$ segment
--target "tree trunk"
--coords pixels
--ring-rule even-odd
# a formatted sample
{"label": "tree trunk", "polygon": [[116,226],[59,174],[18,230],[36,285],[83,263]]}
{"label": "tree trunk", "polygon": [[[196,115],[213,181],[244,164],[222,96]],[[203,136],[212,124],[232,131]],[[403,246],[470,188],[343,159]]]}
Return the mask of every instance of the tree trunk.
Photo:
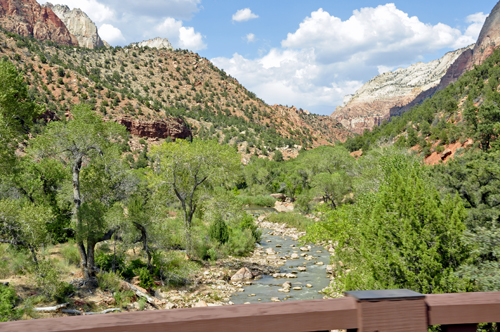
{"label": "tree trunk", "polygon": [[95,245],[96,245],[95,241],[88,240],[87,243],[87,263],[83,268],[85,280],[91,278],[95,276]]}

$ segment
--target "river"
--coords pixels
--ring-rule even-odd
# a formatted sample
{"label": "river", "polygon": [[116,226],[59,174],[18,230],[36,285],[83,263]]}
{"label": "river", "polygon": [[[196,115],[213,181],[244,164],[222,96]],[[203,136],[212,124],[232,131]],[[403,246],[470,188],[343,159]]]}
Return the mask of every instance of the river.
{"label": "river", "polygon": [[[268,256],[269,249],[275,251],[277,256],[286,258],[286,260],[280,259],[285,264],[280,267],[280,273],[287,274],[293,274],[297,278],[276,278],[271,275],[263,275],[261,279],[253,280],[251,285],[247,285],[243,286],[244,292],[235,293],[231,296],[230,301],[235,304],[270,302],[276,301],[321,299],[324,295],[319,292],[330,284],[330,279],[326,271],[326,267],[330,262],[330,253],[325,249],[318,245],[310,245],[302,246],[296,241],[289,237],[283,236],[272,235],[273,230],[267,229],[261,229],[263,233],[262,237],[260,250],[262,255]],[[291,288],[288,292],[284,292],[283,285],[287,280],[291,283]],[[299,259],[291,259],[292,254],[297,254]],[[297,267],[305,267],[306,271],[300,272]],[[309,251],[301,251],[301,248]]]}

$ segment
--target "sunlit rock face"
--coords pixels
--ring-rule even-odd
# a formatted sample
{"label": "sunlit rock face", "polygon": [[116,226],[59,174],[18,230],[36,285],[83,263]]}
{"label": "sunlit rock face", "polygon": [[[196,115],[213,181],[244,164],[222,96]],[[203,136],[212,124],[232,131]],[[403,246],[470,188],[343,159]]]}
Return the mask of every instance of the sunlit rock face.
{"label": "sunlit rock face", "polygon": [[137,47],[147,47],[161,49],[168,49],[173,50],[173,47],[169,41],[165,38],[156,37],[156,38],[144,41],[138,43],[134,43],[130,44],[130,46]]}
{"label": "sunlit rock face", "polygon": [[349,95],[344,98],[344,104],[338,107],[331,115],[345,127],[356,133],[360,134],[366,129],[370,130],[392,116],[399,115],[432,95],[448,70],[463,53],[471,50],[474,45],[447,53],[442,58],[426,63],[419,62],[405,69],[402,68],[376,76],[364,85],[353,95]]}
{"label": "sunlit rock face", "polygon": [[109,45],[100,38],[97,27],[91,19],[81,10],[77,8],[70,10],[68,6],[64,5],[53,5],[50,3],[46,3],[45,6],[51,9],[64,23],[69,31],[76,37],[79,46],[91,49]]}
{"label": "sunlit rock face", "polygon": [[69,31],[63,22],[50,8],[41,6],[34,0],[0,0],[0,25],[5,29],[11,32],[27,37],[31,36],[39,40],[49,40],[59,44],[73,46],[78,46],[77,38]]}
{"label": "sunlit rock face", "polygon": [[475,65],[481,65],[494,51],[500,44],[500,0],[490,13],[483,26],[477,41],[474,47],[461,55],[448,70],[446,74],[441,81],[438,90],[446,88],[449,84],[454,82],[467,71],[473,69]]}

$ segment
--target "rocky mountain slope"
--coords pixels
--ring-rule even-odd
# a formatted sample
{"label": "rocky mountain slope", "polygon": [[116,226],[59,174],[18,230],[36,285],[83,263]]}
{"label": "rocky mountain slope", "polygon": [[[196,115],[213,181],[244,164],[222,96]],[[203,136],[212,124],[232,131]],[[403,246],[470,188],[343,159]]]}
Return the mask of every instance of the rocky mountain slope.
{"label": "rocky mountain slope", "polygon": [[133,43],[129,45],[132,47],[147,47],[161,49],[168,49],[173,50],[173,47],[167,38],[163,38],[157,37],[155,38],[137,43]]}
{"label": "rocky mountain slope", "polygon": [[448,70],[446,74],[442,79],[438,89],[439,90],[446,88],[449,84],[454,82],[466,72],[474,68],[475,65],[481,65],[494,51],[500,43],[500,1],[499,1],[488,16],[483,26],[477,41],[473,49],[470,49],[463,53],[453,64]]}
{"label": "rocky mountain slope", "polygon": [[139,142],[142,137],[148,144],[157,144],[165,139],[185,138],[191,135],[200,139],[218,139],[221,144],[234,144],[247,159],[252,155],[272,158],[276,149],[285,149],[285,158],[295,156],[301,147],[309,148],[345,139],[352,134],[331,117],[315,115],[295,108],[268,105],[245,88],[236,80],[217,68],[208,60],[188,51],[137,47],[113,48],[96,50],[55,45],[0,31],[0,57],[6,56],[23,72],[29,85],[30,96],[36,101],[47,106],[46,120],[41,120],[40,125],[52,119],[70,117],[71,104],[87,103],[108,121],[116,121],[124,124],[132,135],[130,143],[131,151],[135,155],[144,149]]}
{"label": "rocky mountain slope", "polygon": [[448,69],[463,53],[472,50],[472,45],[446,54],[442,58],[426,63],[419,62],[405,69],[401,68],[375,77],[361,87],[354,95],[345,97],[344,102],[331,116],[341,123],[345,127],[360,135],[366,129],[370,130],[375,126],[379,125],[389,117],[401,114],[430,96],[434,93]]}
{"label": "rocky mountain slope", "polygon": [[65,25],[50,8],[40,6],[35,0],[0,0],[0,25],[6,30],[26,37],[31,36],[39,40],[47,40],[55,42],[62,45],[74,46],[78,46],[77,38],[69,31]]}
{"label": "rocky mountain slope", "polygon": [[64,23],[69,31],[77,38],[78,44],[80,47],[84,47],[92,49],[108,45],[107,43],[102,40],[98,33],[98,29],[94,23],[84,12],[77,8],[70,10],[68,6],[59,4],[53,5],[48,2],[43,6],[51,9]]}

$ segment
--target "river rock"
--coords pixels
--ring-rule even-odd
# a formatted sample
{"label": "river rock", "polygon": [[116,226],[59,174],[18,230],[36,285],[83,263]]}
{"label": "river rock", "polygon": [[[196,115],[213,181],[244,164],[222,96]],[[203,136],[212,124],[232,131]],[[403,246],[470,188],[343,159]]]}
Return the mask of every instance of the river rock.
{"label": "river rock", "polygon": [[306,247],[300,247],[300,250],[303,251],[309,251],[310,249]]}
{"label": "river rock", "polygon": [[275,252],[273,248],[267,248],[266,250],[266,254],[270,255],[274,255],[275,253]]}
{"label": "river rock", "polygon": [[302,290],[302,287],[298,286],[291,288],[294,290],[298,290],[296,291],[301,290]]}
{"label": "river rock", "polygon": [[307,271],[307,268],[305,267],[297,267],[297,269],[299,272],[303,272]]}
{"label": "river rock", "polygon": [[283,283],[282,288],[285,290],[289,289],[288,290],[292,287],[292,285],[289,281],[285,281],[287,282]]}
{"label": "river rock", "polygon": [[285,275],[287,279],[288,278],[297,278],[297,276],[295,274],[291,273]]}
{"label": "river rock", "polygon": [[271,300],[273,302],[280,302],[282,301],[278,299],[280,298],[275,297],[272,297]]}
{"label": "river rock", "polygon": [[314,287],[310,284],[307,284],[306,286],[307,288],[311,288]]}
{"label": "river rock", "polygon": [[326,272],[329,274],[333,274],[333,266],[331,265],[327,265],[326,268]]}
{"label": "river rock", "polygon": [[246,267],[242,268],[231,277],[231,281],[240,281],[244,280],[253,279],[253,275],[251,271]]}
{"label": "river rock", "polygon": [[315,263],[317,265],[324,265],[324,263],[320,261]]}
{"label": "river rock", "polygon": [[291,256],[291,259],[299,259],[299,255],[295,253],[294,252]]}
{"label": "river rock", "polygon": [[193,307],[208,307],[207,303],[205,301],[201,300],[200,301],[194,304]]}

